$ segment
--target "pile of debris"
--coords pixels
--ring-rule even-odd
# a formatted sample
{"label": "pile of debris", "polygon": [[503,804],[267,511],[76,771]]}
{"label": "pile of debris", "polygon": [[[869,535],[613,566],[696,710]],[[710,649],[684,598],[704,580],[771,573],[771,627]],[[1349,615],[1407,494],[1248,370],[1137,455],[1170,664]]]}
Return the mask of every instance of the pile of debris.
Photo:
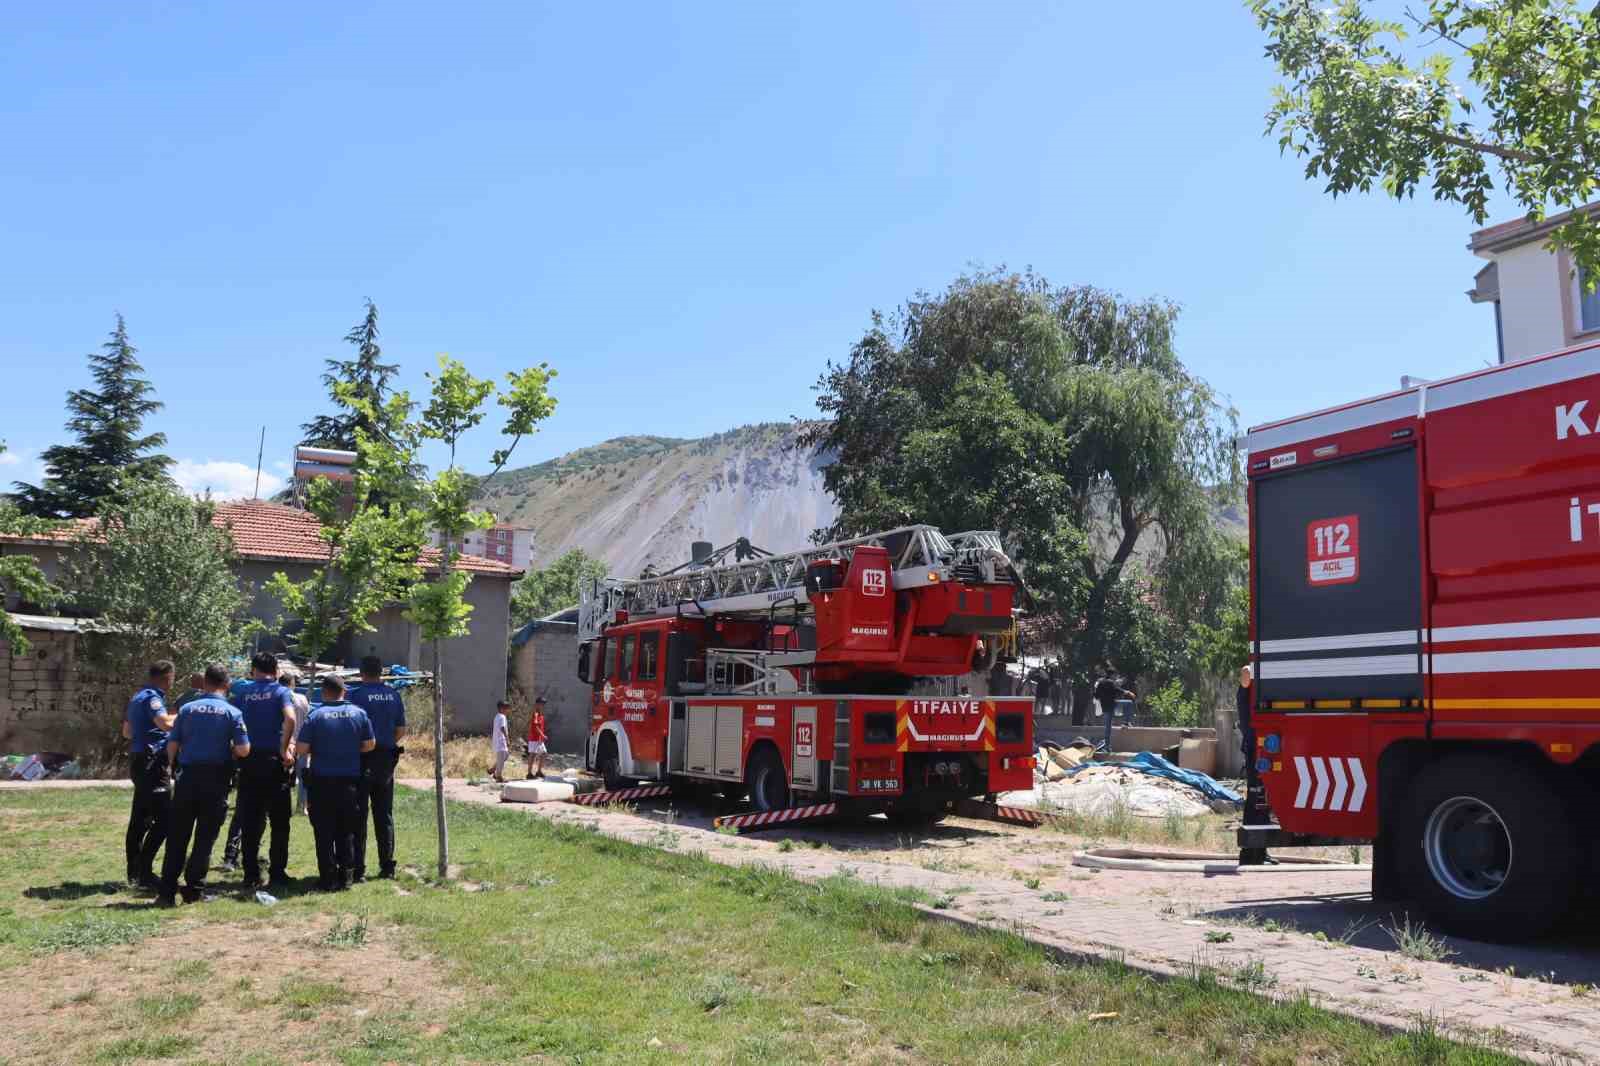
{"label": "pile of debris", "polygon": [[25,781],[29,782],[52,779],[73,779],[83,776],[78,762],[71,755],[55,752],[45,752],[28,755],[0,755],[0,780]]}
{"label": "pile of debris", "polygon": [[1237,810],[1241,797],[1202,772],[1178,767],[1161,756],[1145,751],[1116,762],[1098,761],[1092,744],[1081,738],[1064,747],[1046,746],[1037,752],[1034,788],[1028,791],[1008,793],[998,799],[1003,804],[1040,808],[1053,808],[1099,817],[1112,817],[1123,813],[1144,817],[1193,817],[1213,812],[1232,813]]}

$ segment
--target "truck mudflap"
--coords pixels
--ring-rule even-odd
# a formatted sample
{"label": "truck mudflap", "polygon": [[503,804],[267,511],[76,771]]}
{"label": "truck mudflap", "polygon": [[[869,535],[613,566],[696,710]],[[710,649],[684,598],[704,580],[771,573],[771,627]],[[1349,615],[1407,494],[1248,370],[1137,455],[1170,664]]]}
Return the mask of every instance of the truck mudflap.
{"label": "truck mudflap", "polygon": [[603,806],[642,799],[669,796],[673,790],[671,785],[648,785],[621,789],[596,791],[574,795],[569,801],[575,804],[589,806]]}
{"label": "truck mudflap", "polygon": [[829,802],[768,811],[718,817],[712,821],[715,829],[731,829],[739,832],[772,828],[804,822],[823,820],[838,815],[840,804]]}

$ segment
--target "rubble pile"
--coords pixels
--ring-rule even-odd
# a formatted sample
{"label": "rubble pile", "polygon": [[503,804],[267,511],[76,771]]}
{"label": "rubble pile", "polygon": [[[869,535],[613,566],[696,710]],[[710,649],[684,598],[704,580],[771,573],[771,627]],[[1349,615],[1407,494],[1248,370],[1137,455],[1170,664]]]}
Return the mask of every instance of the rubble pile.
{"label": "rubble pile", "polygon": [[1240,797],[1201,772],[1180,768],[1158,755],[1143,751],[1123,762],[1097,762],[1092,745],[1084,739],[1067,746],[1042,748],[1037,752],[1034,789],[1001,795],[999,802],[1018,806],[1052,808],[1105,818],[1125,813],[1143,817],[1193,817],[1213,812],[1232,813],[1237,809]]}

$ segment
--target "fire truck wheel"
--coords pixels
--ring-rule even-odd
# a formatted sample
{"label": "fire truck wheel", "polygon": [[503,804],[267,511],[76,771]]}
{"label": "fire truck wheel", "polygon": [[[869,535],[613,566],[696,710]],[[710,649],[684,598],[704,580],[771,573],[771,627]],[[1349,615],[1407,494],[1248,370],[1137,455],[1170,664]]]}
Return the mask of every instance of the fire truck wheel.
{"label": "fire truck wheel", "polygon": [[614,790],[624,787],[625,782],[620,770],[620,764],[615,741],[609,737],[602,737],[596,763],[596,772],[603,778],[606,790]]}
{"label": "fire truck wheel", "polygon": [[746,783],[751,804],[759,811],[779,810],[790,806],[789,788],[780,756],[771,747],[760,747],[752,754],[747,767]]}
{"label": "fire truck wheel", "polygon": [[1577,849],[1567,811],[1555,789],[1538,772],[1506,760],[1479,756],[1458,756],[1426,767],[1405,804],[1413,818],[1405,837],[1411,857],[1418,900],[1431,919],[1451,931],[1487,940],[1527,939],[1547,931],[1568,915],[1577,886]]}

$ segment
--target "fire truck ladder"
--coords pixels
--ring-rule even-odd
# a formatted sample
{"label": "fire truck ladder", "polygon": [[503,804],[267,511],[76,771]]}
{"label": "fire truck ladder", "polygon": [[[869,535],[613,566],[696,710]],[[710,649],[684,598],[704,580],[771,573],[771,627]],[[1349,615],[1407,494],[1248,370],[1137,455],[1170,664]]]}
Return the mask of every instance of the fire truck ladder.
{"label": "fire truck ladder", "polygon": [[913,525],[781,555],[764,554],[746,544],[729,546],[713,554],[713,559],[725,559],[731,548],[740,547],[735,562],[683,568],[634,580],[605,579],[580,588],[579,640],[593,640],[623,612],[630,618],[660,617],[687,609],[703,615],[766,614],[777,606],[804,610],[810,602],[805,583],[808,566],[817,561],[840,560],[848,563],[858,547],[884,547],[890,555],[893,586],[898,590],[952,580],[1021,583],[995,531],[972,531],[947,536],[931,525]]}

